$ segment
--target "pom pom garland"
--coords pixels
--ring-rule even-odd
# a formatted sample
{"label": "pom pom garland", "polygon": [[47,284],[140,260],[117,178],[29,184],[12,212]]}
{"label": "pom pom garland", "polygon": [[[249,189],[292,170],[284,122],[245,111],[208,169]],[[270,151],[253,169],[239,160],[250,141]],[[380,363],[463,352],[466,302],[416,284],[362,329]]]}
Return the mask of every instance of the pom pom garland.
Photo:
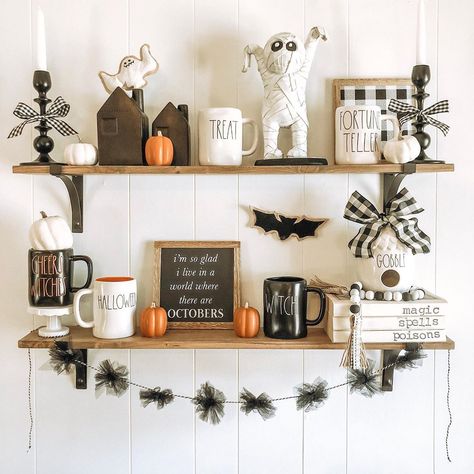
{"label": "pom pom garland", "polygon": [[366,361],[367,367],[355,369],[350,369],[346,382],[328,387],[326,381],[318,377],[313,383],[303,383],[295,388],[295,395],[278,398],[271,398],[265,391],[257,397],[244,387],[238,401],[227,401],[223,392],[215,388],[208,382],[201,385],[194,397],[183,395],[174,394],[171,389],[151,388],[135,383],[128,379],[128,368],[108,359],[101,362],[98,367],[84,364],[81,352],[72,350],[68,347],[67,343],[59,342],[50,351],[50,364],[57,373],[67,372],[73,365],[82,364],[95,371],[96,393],[105,388],[107,394],[122,396],[131,385],[141,388],[139,395],[143,408],[155,402],[157,409],[162,409],[178,398],[190,400],[196,406],[196,412],[201,420],[213,424],[218,424],[224,415],[224,403],[240,404],[242,412],[247,415],[256,411],[264,421],[274,416],[276,412],[274,402],[295,398],[297,410],[312,411],[322,406],[329,395],[330,390],[349,385],[351,393],[358,392],[367,397],[381,392],[381,388],[377,381],[377,377],[383,370],[393,366],[397,369],[412,369],[417,367],[426,355],[418,349],[405,351],[396,361],[387,366],[375,371],[375,363],[371,360]]}
{"label": "pom pom garland", "polygon": [[275,415],[276,409],[271,398],[267,394],[263,392],[257,397],[245,388],[244,387],[240,394],[240,400],[241,406],[240,410],[247,415],[253,411],[257,412],[261,416],[263,420],[267,420]]}
{"label": "pom pom garland", "polygon": [[349,369],[348,381],[350,386],[350,393],[358,392],[364,396],[370,398],[376,394],[381,393],[381,387],[377,380],[378,372],[374,371],[375,362],[369,359],[367,368],[354,370],[353,369]]}
{"label": "pom pom garland", "polygon": [[315,410],[324,404],[329,395],[326,381],[318,377],[313,383],[304,383],[296,387],[297,398],[296,401],[297,410],[303,410],[307,412]]}
{"label": "pom pom garland", "polygon": [[73,366],[75,366],[76,362],[82,360],[81,352],[78,350],[71,350],[66,343],[64,350],[61,346],[57,341],[49,350],[49,362],[54,371],[59,375],[63,372],[70,373]]}
{"label": "pom pom garland", "polygon": [[100,363],[99,367],[95,376],[96,384],[96,392],[98,392],[104,388],[105,388],[107,394],[118,396],[123,395],[127,390],[129,385],[128,376],[128,370],[125,366],[121,365],[116,362],[111,362],[108,358]]}
{"label": "pom pom garland", "polygon": [[139,396],[143,407],[147,407],[150,403],[156,403],[157,409],[161,409],[174,401],[174,395],[171,389],[167,389],[161,390],[160,387],[156,387],[153,389],[146,389],[140,390]]}
{"label": "pom pom garland", "polygon": [[403,370],[408,369],[410,370],[422,365],[422,360],[428,356],[420,350],[414,350],[412,351],[405,351],[403,355],[400,355],[397,359],[395,363],[395,368],[399,370]]}
{"label": "pom pom garland", "polygon": [[201,420],[215,425],[219,423],[224,415],[224,405],[226,398],[223,392],[215,388],[208,382],[201,385],[192,401],[196,407],[196,413],[198,413]]}

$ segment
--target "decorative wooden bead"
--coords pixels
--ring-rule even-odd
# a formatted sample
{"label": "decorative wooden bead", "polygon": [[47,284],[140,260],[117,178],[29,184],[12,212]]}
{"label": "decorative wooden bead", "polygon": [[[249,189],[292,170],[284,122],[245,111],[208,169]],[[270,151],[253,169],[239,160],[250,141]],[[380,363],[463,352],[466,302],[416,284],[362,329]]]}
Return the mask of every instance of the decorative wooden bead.
{"label": "decorative wooden bead", "polygon": [[367,293],[363,290],[360,290],[360,297],[361,299],[365,299],[365,294]]}
{"label": "decorative wooden bead", "polygon": [[425,291],[421,289],[419,289],[418,288],[419,296],[420,294],[419,299],[424,299],[425,297]]}
{"label": "decorative wooden bead", "polygon": [[384,294],[384,300],[387,301],[391,301],[393,299],[393,295],[391,291],[385,291]]}
{"label": "decorative wooden bead", "polygon": [[353,285],[357,285],[360,291],[363,287],[363,286],[361,282],[360,281],[357,281],[353,283],[355,284]]}
{"label": "decorative wooden bead", "polygon": [[359,289],[351,289],[350,292],[350,296],[354,295],[355,294],[359,294]]}
{"label": "decorative wooden bead", "polygon": [[365,299],[369,300],[373,300],[374,298],[374,292],[371,290],[369,290],[365,292]]}
{"label": "decorative wooden bead", "polygon": [[351,302],[356,303],[360,303],[361,299],[360,295],[357,293],[358,294],[351,295],[350,300]]}
{"label": "decorative wooden bead", "polygon": [[403,291],[402,296],[403,301],[410,301],[410,294],[408,292],[404,292]]}
{"label": "decorative wooden bead", "polygon": [[353,283],[350,288],[350,290],[360,290],[360,288],[357,284]]}
{"label": "decorative wooden bead", "polygon": [[383,293],[384,292],[378,291],[374,293],[375,300],[380,301],[382,301],[384,296]]}
{"label": "decorative wooden bead", "polygon": [[356,314],[360,312],[360,305],[355,304],[350,306],[350,311],[352,314]]}
{"label": "decorative wooden bead", "polygon": [[393,300],[398,302],[402,300],[402,293],[398,291],[397,291],[393,293]]}

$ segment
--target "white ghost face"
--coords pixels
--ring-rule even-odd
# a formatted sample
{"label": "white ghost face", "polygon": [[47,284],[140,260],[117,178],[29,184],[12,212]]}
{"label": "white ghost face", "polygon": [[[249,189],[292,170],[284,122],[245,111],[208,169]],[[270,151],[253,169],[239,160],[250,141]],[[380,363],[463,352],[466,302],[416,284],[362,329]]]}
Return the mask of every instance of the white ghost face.
{"label": "white ghost face", "polygon": [[303,43],[293,33],[280,33],[271,37],[266,44],[264,50],[264,55],[266,59],[266,67],[272,72],[278,74],[284,74],[297,72],[302,66],[305,56],[305,49]]}

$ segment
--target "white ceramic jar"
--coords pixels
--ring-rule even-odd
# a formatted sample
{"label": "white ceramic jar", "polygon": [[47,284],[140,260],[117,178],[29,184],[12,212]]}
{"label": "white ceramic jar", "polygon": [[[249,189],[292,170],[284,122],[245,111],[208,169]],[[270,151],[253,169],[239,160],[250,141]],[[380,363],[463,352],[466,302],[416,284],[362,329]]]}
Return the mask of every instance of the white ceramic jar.
{"label": "white ceramic jar", "polygon": [[415,272],[413,256],[410,249],[398,240],[393,230],[388,225],[382,231],[379,237],[374,243],[372,248],[373,254],[373,258],[355,258],[356,279],[363,284],[364,289],[376,291],[408,291],[410,287],[415,286]]}

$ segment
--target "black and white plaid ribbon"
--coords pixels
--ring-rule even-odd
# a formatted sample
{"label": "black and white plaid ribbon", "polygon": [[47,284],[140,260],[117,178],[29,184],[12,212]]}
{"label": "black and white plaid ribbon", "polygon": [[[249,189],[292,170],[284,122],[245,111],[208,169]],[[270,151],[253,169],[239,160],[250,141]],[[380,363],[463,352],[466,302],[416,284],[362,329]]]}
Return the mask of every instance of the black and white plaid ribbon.
{"label": "black and white plaid ribbon", "polygon": [[387,214],[379,213],[372,203],[357,191],[352,194],[347,203],[344,214],[344,218],[363,225],[356,236],[347,244],[355,257],[362,258],[373,257],[372,246],[380,234],[383,228],[390,226],[396,234],[398,240],[410,248],[413,254],[429,253],[431,242],[429,236],[418,228],[418,219],[412,215],[421,213],[424,209],[418,206],[416,200],[412,197],[407,189],[403,188],[389,201]]}
{"label": "black and white plaid ribbon", "polygon": [[430,116],[430,115],[449,112],[449,105],[448,100],[443,100],[423,110],[420,110],[412,105],[395,99],[391,99],[388,106],[388,111],[404,114],[399,120],[401,126],[405,123],[414,118],[419,117],[441,130],[444,135],[446,136],[450,128],[449,126]]}
{"label": "black and white plaid ribbon", "polygon": [[64,136],[74,135],[78,133],[63,120],[58,119],[58,117],[64,117],[69,113],[70,107],[60,95],[52,103],[44,115],[38,114],[36,111],[26,104],[22,102],[18,103],[13,113],[17,117],[24,120],[24,121],[14,128],[13,128],[8,136],[8,138],[19,136],[27,124],[36,122],[44,119],[48,124]]}

